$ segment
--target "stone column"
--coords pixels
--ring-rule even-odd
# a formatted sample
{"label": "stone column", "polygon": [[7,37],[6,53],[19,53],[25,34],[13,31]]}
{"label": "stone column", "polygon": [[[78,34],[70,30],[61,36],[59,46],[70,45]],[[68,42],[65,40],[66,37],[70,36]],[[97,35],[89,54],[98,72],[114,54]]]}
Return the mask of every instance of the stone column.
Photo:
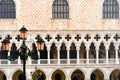
{"label": "stone column", "polygon": [[69,55],[70,57],[69,52],[71,50],[67,49],[67,64],[70,64],[70,60]]}
{"label": "stone column", "polygon": [[87,47],[86,51],[87,51],[86,55],[87,53],[87,58],[86,63],[89,64],[89,49]]}
{"label": "stone column", "polygon": [[115,53],[116,51],[115,58],[115,63],[118,64],[119,63],[118,54],[118,48],[116,48],[116,49]]}
{"label": "stone column", "polygon": [[[7,56],[10,56],[10,52],[12,43],[10,43],[9,50]],[[8,60],[8,64],[12,64],[10,62],[12,61]],[[2,48],[2,45],[1,46]]]}
{"label": "stone column", "polygon": [[96,52],[96,63],[99,64],[99,49],[97,47]]}
{"label": "stone column", "polygon": [[48,57],[48,64],[50,64],[50,48],[47,48],[48,55],[47,53]]}
{"label": "stone column", "polygon": [[58,47],[57,52],[58,52],[57,59],[57,64],[60,64],[60,49]]}
{"label": "stone column", "polygon": [[79,54],[79,48],[77,48],[77,63],[78,65],[80,61]]}
{"label": "stone column", "polygon": [[104,79],[105,80],[110,80],[108,75],[106,75]]}
{"label": "stone column", "polygon": [[[10,56],[10,52],[12,44],[12,42],[11,42],[9,47],[8,56]],[[1,45],[1,47],[2,47],[2,46]]]}
{"label": "stone column", "polygon": [[90,80],[90,75],[92,74],[89,74],[85,75],[85,80]]}
{"label": "stone column", "polygon": [[108,64],[108,50],[110,49],[106,48],[106,64]]}

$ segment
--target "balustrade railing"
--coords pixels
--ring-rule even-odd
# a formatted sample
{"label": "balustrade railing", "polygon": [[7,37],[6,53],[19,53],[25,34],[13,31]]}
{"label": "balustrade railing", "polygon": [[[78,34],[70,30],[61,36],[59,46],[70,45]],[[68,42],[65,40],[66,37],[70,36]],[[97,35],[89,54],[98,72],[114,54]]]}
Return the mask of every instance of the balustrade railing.
{"label": "balustrade railing", "polygon": [[[66,64],[71,65],[69,64],[73,65],[71,64],[77,65],[78,63],[81,64],[87,64],[87,59],[78,59],[80,60],[74,59],[59,59],[61,60],[55,59],[50,59],[50,65],[53,64],[57,64],[62,65],[63,64],[68,65]],[[119,64],[120,63],[120,59],[119,58],[117,62],[119,63],[116,63],[116,59],[108,59],[108,63],[106,61],[106,59],[98,59],[98,63],[97,62],[97,60],[95,59],[89,59],[89,64],[115,64]],[[48,59],[44,59],[34,60],[30,59],[32,60],[27,60],[26,63],[27,65],[31,64],[30,65],[38,64],[36,65],[42,64],[40,65],[44,64],[48,64]],[[22,64],[22,61],[17,59],[18,60],[12,61],[10,61],[6,59],[1,59],[0,61],[0,65],[9,65],[7,64],[11,65]]]}
{"label": "balustrade railing", "polygon": [[88,62],[86,60],[88,59],[79,59],[79,64],[86,64]]}
{"label": "balustrade railing", "polygon": [[77,59],[70,59],[70,64],[77,64]]}
{"label": "balustrade railing", "polygon": [[4,64],[8,64],[8,60],[4,59],[2,59],[1,61],[0,59],[0,64],[3,65]]}
{"label": "balustrade railing", "polygon": [[11,61],[10,60],[10,64],[18,64],[18,58],[17,60]]}
{"label": "balustrade railing", "polygon": [[96,63],[96,59],[89,59],[89,63],[91,64],[95,64]]}
{"label": "balustrade railing", "polygon": [[106,63],[106,59],[99,59],[98,63],[101,64],[105,64]]}
{"label": "balustrade railing", "polygon": [[108,59],[108,63],[111,64],[115,64],[115,59]]}
{"label": "balustrade railing", "polygon": [[67,62],[68,64],[67,59],[60,59],[60,64],[67,64]]}

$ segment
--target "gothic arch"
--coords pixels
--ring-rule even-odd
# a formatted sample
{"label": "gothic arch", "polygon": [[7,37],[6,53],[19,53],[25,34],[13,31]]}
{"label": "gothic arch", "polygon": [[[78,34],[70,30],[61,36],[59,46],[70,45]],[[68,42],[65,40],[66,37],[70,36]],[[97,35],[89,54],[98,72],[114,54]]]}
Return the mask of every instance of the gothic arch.
{"label": "gothic arch", "polygon": [[60,59],[67,59],[67,51],[65,43],[62,43],[60,47]]}
{"label": "gothic arch", "polygon": [[92,42],[96,48],[98,47],[100,43],[98,43],[93,40],[91,40],[90,44],[90,46]]}
{"label": "gothic arch", "polygon": [[120,69],[118,68],[114,68],[110,70],[108,75],[110,75],[113,71],[117,70],[120,71]]}
{"label": "gothic arch", "polygon": [[80,45],[80,47],[83,43],[86,48],[87,50],[87,45],[85,41],[82,41]]}
{"label": "gothic arch", "polygon": [[82,59],[80,58],[85,59],[87,58],[87,53],[85,44],[82,42],[79,49],[79,58]]}
{"label": "gothic arch", "polygon": [[89,47],[89,58],[91,59],[95,59],[96,57],[96,47],[93,42],[92,42]]}
{"label": "gothic arch", "polygon": [[76,68],[74,69],[70,72],[69,76],[72,76],[72,73],[77,70],[81,70],[79,71],[83,72],[84,75],[87,75],[86,71],[84,69],[80,68]]}
{"label": "gothic arch", "polygon": [[116,69],[112,70],[112,71],[109,75],[109,79],[112,80],[119,80],[120,78],[120,70],[119,69]]}
{"label": "gothic arch", "polygon": [[10,49],[11,47],[10,52],[10,56],[13,58],[15,59],[13,60],[18,59],[19,54],[17,48],[16,44],[13,42],[12,44],[11,42],[11,45]]}
{"label": "gothic arch", "polygon": [[22,80],[22,73],[24,73],[20,70],[17,70],[17,71],[13,73],[12,78],[12,80],[19,80],[20,77]]}
{"label": "gothic arch", "polygon": [[7,76],[9,75],[6,75],[5,71],[1,70],[0,71],[0,80],[7,80]]}
{"label": "gothic arch", "polygon": [[91,73],[90,78],[92,80],[104,80],[104,74],[101,70],[97,69],[95,70]]}
{"label": "gothic arch", "polygon": [[74,42],[72,42],[70,48],[69,56],[70,54],[69,58],[72,59],[76,59],[77,57],[77,51],[76,46]]}
{"label": "gothic arch", "polygon": [[57,59],[58,58],[57,55],[58,57],[57,47],[55,43],[52,43],[51,47],[50,48],[50,59]]}
{"label": "gothic arch", "polygon": [[59,69],[58,69],[52,73],[51,78],[53,80],[58,80],[54,78],[56,78],[56,75],[59,75],[60,79],[59,77],[59,80],[66,80],[66,76],[64,72],[65,71],[63,71]]}
{"label": "gothic arch", "polygon": [[103,42],[101,42],[99,46],[99,48],[98,55],[100,59],[105,59],[106,57],[106,50],[105,46]]}
{"label": "gothic arch", "polygon": [[33,42],[32,45],[32,49],[31,47],[32,50],[30,52],[31,59],[36,60],[38,60],[39,56],[37,56],[41,54],[38,54],[38,52],[36,44]]}
{"label": "gothic arch", "polygon": [[115,59],[115,53],[116,55],[115,51],[116,53],[115,47],[113,42],[112,41],[109,45],[108,56],[109,60],[111,58]]}
{"label": "gothic arch", "polygon": [[91,72],[87,73],[89,74],[89,77],[91,77],[91,75],[94,71],[98,70],[99,72],[103,74],[105,80],[106,78],[108,77],[104,75],[107,75],[105,71],[101,68],[95,68],[89,71]]}
{"label": "gothic arch", "polygon": [[78,69],[77,69],[73,72],[72,72],[71,76],[71,80],[75,80],[75,78],[79,80],[85,80],[85,76],[84,72]]}
{"label": "gothic arch", "polygon": [[39,78],[39,76],[44,80],[46,80],[46,75],[42,70],[39,69],[35,70],[32,74],[32,79],[35,80]]}

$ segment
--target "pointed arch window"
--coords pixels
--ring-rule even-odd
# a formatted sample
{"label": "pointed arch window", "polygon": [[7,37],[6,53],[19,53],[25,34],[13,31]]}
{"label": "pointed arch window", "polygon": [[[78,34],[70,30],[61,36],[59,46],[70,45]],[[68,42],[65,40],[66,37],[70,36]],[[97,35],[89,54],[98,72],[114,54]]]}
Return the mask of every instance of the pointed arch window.
{"label": "pointed arch window", "polygon": [[50,51],[50,59],[57,59],[58,54],[57,53],[57,48],[55,43],[52,43]]}
{"label": "pointed arch window", "polygon": [[48,54],[47,47],[44,43],[44,50],[41,50],[40,53],[40,59],[47,59],[48,57],[47,52]]}
{"label": "pointed arch window", "polygon": [[77,57],[77,52],[76,48],[75,43],[72,43],[70,47],[70,59],[76,59]]}
{"label": "pointed arch window", "polygon": [[62,43],[60,50],[60,59],[67,59],[67,52],[65,44],[66,43]]}
{"label": "pointed arch window", "polygon": [[86,54],[86,47],[84,43],[82,43],[80,47],[80,49],[79,53],[80,51],[79,58],[84,59],[86,59],[87,55]]}
{"label": "pointed arch window", "polygon": [[106,57],[106,53],[104,43],[101,43],[99,47],[99,58],[101,59],[105,59]]}
{"label": "pointed arch window", "polygon": [[114,19],[119,18],[119,6],[117,0],[105,0],[103,4],[103,18],[109,18]]}
{"label": "pointed arch window", "polygon": [[89,53],[89,58],[91,59],[95,59],[96,57],[96,46],[95,48],[94,43],[91,43],[90,47],[88,48],[90,48]]}
{"label": "pointed arch window", "polygon": [[115,47],[113,42],[111,42],[109,47],[108,54],[108,58],[110,59],[112,59],[110,58],[115,59]]}
{"label": "pointed arch window", "polygon": [[17,50],[17,47],[15,43],[12,43],[11,49],[10,52],[10,56],[16,59],[18,59],[19,54]]}
{"label": "pointed arch window", "polygon": [[13,0],[1,0],[0,3],[0,18],[3,19],[15,19],[16,17],[16,11],[15,4]]}
{"label": "pointed arch window", "polygon": [[52,18],[55,19],[68,19],[69,17],[69,6],[67,1],[65,0],[56,0],[53,2],[52,9]]}
{"label": "pointed arch window", "polygon": [[36,60],[39,58],[37,48],[35,43],[32,43],[32,48],[30,56],[31,56],[31,59]]}

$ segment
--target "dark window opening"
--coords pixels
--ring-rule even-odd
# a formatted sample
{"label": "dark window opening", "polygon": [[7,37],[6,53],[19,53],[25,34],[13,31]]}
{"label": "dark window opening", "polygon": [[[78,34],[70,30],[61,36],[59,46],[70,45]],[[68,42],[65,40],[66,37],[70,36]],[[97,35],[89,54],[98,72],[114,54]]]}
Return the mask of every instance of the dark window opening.
{"label": "dark window opening", "polygon": [[56,0],[53,2],[52,9],[52,18],[55,19],[68,19],[69,17],[69,6],[67,1],[65,0]]}
{"label": "dark window opening", "polygon": [[15,4],[13,0],[3,0],[1,1],[0,2],[0,18],[3,19],[15,19],[16,17],[16,9]]}

